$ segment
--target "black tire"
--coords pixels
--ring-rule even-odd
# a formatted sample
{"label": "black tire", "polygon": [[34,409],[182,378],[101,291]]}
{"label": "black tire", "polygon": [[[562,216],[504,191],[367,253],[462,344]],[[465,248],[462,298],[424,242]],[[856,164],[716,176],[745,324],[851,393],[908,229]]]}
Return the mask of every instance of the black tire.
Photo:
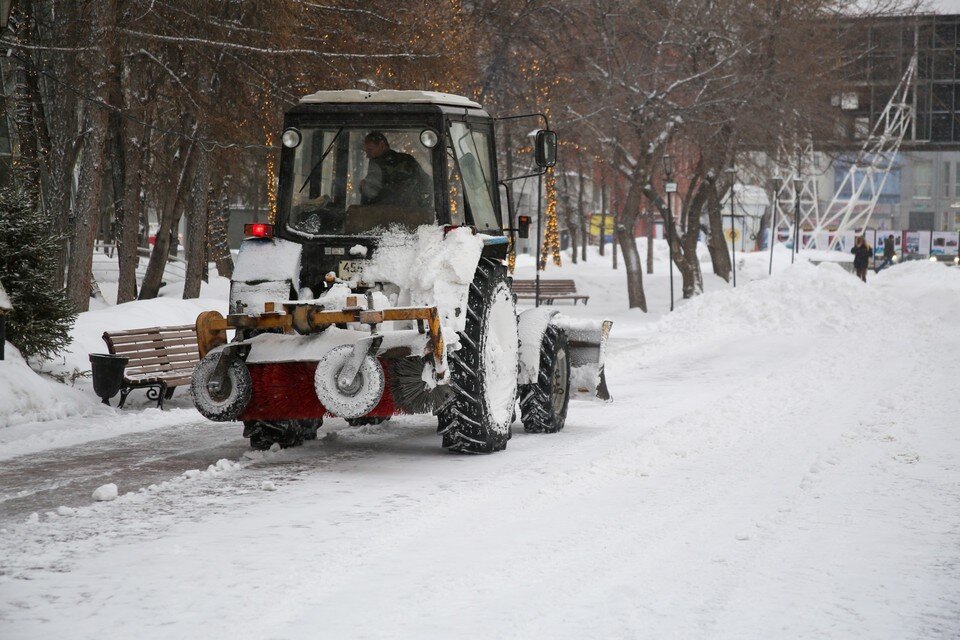
{"label": "black tire", "polygon": [[521,418],[526,432],[533,433],[557,433],[564,427],[570,396],[570,364],[568,338],[565,332],[555,326],[548,326],[541,341],[538,379],[536,383],[520,385],[520,402]]}
{"label": "black tire", "polygon": [[249,402],[252,394],[252,382],[249,371],[243,361],[235,357],[231,361],[227,369],[223,388],[216,393],[209,388],[208,383],[217,365],[219,354],[209,354],[200,361],[195,369],[191,381],[191,390],[196,408],[206,418],[216,421],[231,421],[239,417]]}
{"label": "black tire", "polygon": [[[460,335],[460,348],[448,354],[453,400],[437,412],[443,447],[452,451],[464,453],[491,453],[504,449],[510,436],[513,408],[516,403],[516,380],[519,355],[513,370],[494,377],[502,381],[512,380],[511,387],[490,385],[485,372],[495,370],[499,366],[510,366],[508,360],[497,364],[491,361],[487,349],[492,329],[496,326],[498,343],[513,341],[518,349],[515,302],[508,283],[506,268],[498,262],[490,259],[481,259],[469,291],[464,330]],[[514,332],[507,338],[509,326],[502,324],[506,317],[506,309],[504,305],[509,305]],[[496,321],[492,318],[495,308],[497,316]]]}
{"label": "black tire", "polygon": [[249,437],[251,448],[259,450],[266,450],[271,448],[274,443],[279,444],[282,449],[300,446],[308,439],[316,439],[317,421],[310,420],[266,421],[255,420],[244,422],[244,437]]}

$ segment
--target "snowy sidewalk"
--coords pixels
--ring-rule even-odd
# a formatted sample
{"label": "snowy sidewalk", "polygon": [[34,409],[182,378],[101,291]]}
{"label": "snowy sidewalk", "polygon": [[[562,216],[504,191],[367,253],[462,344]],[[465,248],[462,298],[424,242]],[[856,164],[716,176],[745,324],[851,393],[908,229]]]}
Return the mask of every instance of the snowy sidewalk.
{"label": "snowy sidewalk", "polygon": [[[702,296],[668,317],[624,329],[608,364],[614,404],[575,403],[563,433],[531,436],[517,429],[505,453],[482,457],[453,456],[440,450],[431,418],[409,417],[374,428],[348,429],[331,420],[336,435],[261,459],[246,458],[151,489],[102,503],[24,523],[20,518],[0,524],[0,638],[184,637],[571,638],[953,638],[960,634],[960,432],[954,427],[960,404],[954,372],[960,345],[954,322],[960,312],[960,270],[920,263],[888,270],[864,286],[834,265],[800,265],[776,278]],[[221,446],[236,447],[236,433],[223,432]]]}

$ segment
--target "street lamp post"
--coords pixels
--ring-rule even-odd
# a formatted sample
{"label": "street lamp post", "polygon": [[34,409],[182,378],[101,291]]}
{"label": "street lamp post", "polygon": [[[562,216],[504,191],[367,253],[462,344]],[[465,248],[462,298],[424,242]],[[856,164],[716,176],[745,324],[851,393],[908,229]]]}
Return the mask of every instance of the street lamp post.
{"label": "street lamp post", "polygon": [[774,247],[777,235],[777,223],[778,225],[777,215],[779,204],[779,198],[782,182],[779,177],[772,178],[773,193],[773,197],[771,201],[773,204],[772,210],[769,242],[770,246],[769,268],[768,275],[772,275],[772,267]]}
{"label": "street lamp post", "polygon": [[674,310],[673,262],[672,255],[673,221],[672,220],[672,203],[671,194],[677,191],[677,187],[676,183],[672,182],[673,168],[673,158],[668,154],[663,155],[663,166],[666,179],[665,188],[667,199],[667,230],[669,275],[670,293],[670,311]]}
{"label": "street lamp post", "polygon": [[791,257],[791,263],[793,263],[796,255],[799,253],[799,244],[800,234],[799,230],[800,208],[800,195],[803,182],[797,177],[793,182],[795,191],[794,214],[794,234],[793,251]]}
{"label": "street lamp post", "polygon": [[736,288],[736,245],[737,237],[735,224],[734,196],[736,180],[736,167],[731,167],[726,170],[730,177],[730,220],[731,224],[732,276],[733,287]]}

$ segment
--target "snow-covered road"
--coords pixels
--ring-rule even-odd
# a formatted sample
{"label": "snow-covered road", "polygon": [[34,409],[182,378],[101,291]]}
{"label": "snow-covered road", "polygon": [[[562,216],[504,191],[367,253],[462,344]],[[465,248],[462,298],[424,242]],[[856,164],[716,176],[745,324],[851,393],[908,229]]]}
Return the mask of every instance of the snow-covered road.
{"label": "snow-covered road", "polygon": [[[617,318],[620,336],[608,367],[614,404],[575,403],[560,435],[527,435],[519,428],[503,454],[480,457],[449,455],[439,447],[433,420],[417,417],[355,430],[330,420],[331,434],[296,450],[247,456],[237,427],[193,420],[136,434],[12,458],[0,470],[0,593],[0,637],[447,638],[707,638],[954,638],[960,636],[960,404],[954,373],[959,352],[960,272],[937,265],[903,265],[863,285],[837,267],[800,265],[780,277],[701,297],[660,322],[630,325],[628,316]],[[132,494],[90,506],[91,488],[109,480]],[[79,508],[48,516],[60,504]]]}

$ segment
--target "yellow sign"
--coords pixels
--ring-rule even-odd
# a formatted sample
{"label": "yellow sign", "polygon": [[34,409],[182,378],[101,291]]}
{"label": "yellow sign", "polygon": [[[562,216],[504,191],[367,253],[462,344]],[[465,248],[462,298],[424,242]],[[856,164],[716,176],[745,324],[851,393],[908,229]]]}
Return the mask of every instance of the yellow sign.
{"label": "yellow sign", "polygon": [[611,215],[603,216],[599,214],[593,214],[590,218],[589,234],[594,235],[601,235],[601,221],[603,221],[604,231],[604,235],[612,235],[615,227],[615,216]]}

